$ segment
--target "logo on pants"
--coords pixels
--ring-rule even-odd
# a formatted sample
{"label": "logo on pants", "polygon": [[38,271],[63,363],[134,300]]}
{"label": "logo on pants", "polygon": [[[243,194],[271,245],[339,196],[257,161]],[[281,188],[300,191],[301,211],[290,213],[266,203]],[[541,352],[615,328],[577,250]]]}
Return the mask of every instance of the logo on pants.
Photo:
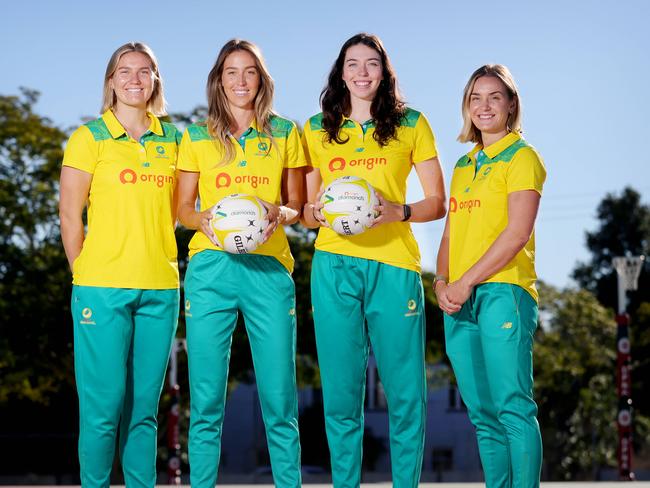
{"label": "logo on pants", "polygon": [[86,307],[81,310],[82,320],[79,322],[82,324],[88,324],[95,325],[96,323],[92,319],[93,313],[91,309],[87,307]]}

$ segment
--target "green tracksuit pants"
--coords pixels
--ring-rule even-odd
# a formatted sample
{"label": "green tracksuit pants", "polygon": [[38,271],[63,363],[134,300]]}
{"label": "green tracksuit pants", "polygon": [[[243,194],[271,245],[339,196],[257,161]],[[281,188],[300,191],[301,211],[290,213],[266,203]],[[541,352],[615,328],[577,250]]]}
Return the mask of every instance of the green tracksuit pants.
{"label": "green tracksuit pants", "polygon": [[419,273],[366,259],[317,251],[313,258],[311,283],[317,348],[323,393],[326,428],[331,457],[333,483],[335,488],[356,488],[360,485],[364,423],[364,398],[366,386],[366,370],[370,344],[375,357],[388,404],[393,485],[397,488],[413,488],[418,485],[422,464],[424,442],[426,407],[426,389],[424,355],[424,309],[422,284]]}
{"label": "green tracksuit pants", "polygon": [[79,399],[80,429],[78,450],[81,472],[81,483],[84,488],[108,487],[115,449],[116,436],[119,428],[119,447],[125,482],[128,487],[154,487],[156,482],[157,412],[172,342],[176,331],[179,303],[179,289],[149,290],[75,286],[72,293],[71,307],[74,326],[74,352],[75,374]]}
{"label": "green tracksuit pants", "polygon": [[213,488],[216,482],[221,448],[221,437],[226,395],[231,343],[239,311],[243,314],[252,354],[275,486],[283,488],[295,488],[301,485],[297,395],[295,370],[296,332],[294,283],[286,268],[274,257],[250,254],[236,255],[220,251],[205,250],[191,257],[185,280],[185,303],[191,403],[189,442],[190,481],[193,488]]}
{"label": "green tracksuit pants", "polygon": [[471,296],[458,313],[450,316],[445,314],[445,333],[447,353],[451,361],[461,395],[467,407],[469,416],[476,429],[480,454],[487,488],[535,488],[539,487],[542,456],[541,434],[536,417],[537,407],[533,399],[532,350],[538,312],[536,301],[521,287],[507,283],[485,283],[475,287]]}

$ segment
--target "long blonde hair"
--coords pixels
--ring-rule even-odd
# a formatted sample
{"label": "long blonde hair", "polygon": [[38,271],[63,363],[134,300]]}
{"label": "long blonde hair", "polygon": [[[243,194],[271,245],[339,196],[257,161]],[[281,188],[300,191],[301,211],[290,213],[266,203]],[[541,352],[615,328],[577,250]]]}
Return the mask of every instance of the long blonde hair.
{"label": "long blonde hair", "polygon": [[274,89],[274,82],[268,71],[260,50],[256,45],[249,41],[237,39],[231,39],[222,48],[213,67],[208,75],[207,86],[208,114],[206,120],[208,132],[215,141],[225,149],[220,165],[230,164],[236,153],[233,141],[229,136],[230,130],[235,121],[230,111],[228,101],[222,85],[222,75],[226,58],[235,51],[246,51],[253,57],[260,77],[260,85],[254,101],[255,120],[260,131],[272,139],[270,117],[274,113],[272,109]]}
{"label": "long blonde hair", "polygon": [[517,86],[509,70],[506,66],[499,64],[489,64],[480,67],[472,74],[464,89],[462,105],[463,127],[457,139],[460,142],[467,142],[482,143],[481,133],[472,122],[469,107],[470,97],[477,79],[484,76],[490,76],[498,79],[502,82],[506,89],[506,94],[510,100],[514,101],[514,110],[508,117],[506,125],[508,131],[515,132],[521,132],[521,103]]}
{"label": "long blonde hair", "polygon": [[152,49],[146,44],[139,42],[129,42],[119,47],[112,55],[107,66],[104,79],[103,95],[101,113],[113,108],[117,101],[115,93],[110,85],[110,81],[116,70],[121,56],[130,52],[138,52],[144,54],[150,59],[152,72],[154,80],[154,85],[151,96],[147,103],[147,110],[157,116],[163,116],[167,114],[166,109],[167,103],[164,97],[163,81],[160,75],[157,59]]}

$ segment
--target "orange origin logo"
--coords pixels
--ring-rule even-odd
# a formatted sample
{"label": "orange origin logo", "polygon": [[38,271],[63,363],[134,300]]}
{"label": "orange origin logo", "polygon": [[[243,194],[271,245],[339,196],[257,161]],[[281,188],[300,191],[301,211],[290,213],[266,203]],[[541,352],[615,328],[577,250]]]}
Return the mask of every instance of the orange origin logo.
{"label": "orange origin logo", "polygon": [[474,208],[481,208],[481,199],[473,199],[463,200],[459,202],[452,196],[449,203],[449,213],[453,213],[459,210],[467,210],[470,214]]}
{"label": "orange origin logo", "polygon": [[122,184],[135,184],[139,182],[144,183],[151,183],[155,185],[159,188],[161,188],[166,184],[174,184],[174,176],[161,174],[143,173],[139,175],[133,169],[123,169],[119,175],[119,179]]}
{"label": "orange origin logo", "polygon": [[354,159],[347,161],[341,157],[337,157],[330,160],[328,167],[330,172],[341,171],[347,166],[351,167],[362,166],[369,170],[371,170],[378,166],[386,166],[387,162],[386,158],[380,157],[374,158],[376,157]]}
{"label": "orange origin logo", "polygon": [[233,177],[227,173],[222,172],[217,175],[215,179],[215,185],[217,189],[226,187],[226,188],[230,186],[233,180],[237,184],[249,184],[252,188],[256,188],[261,185],[270,185],[270,178],[266,176],[252,175],[248,174],[244,175],[237,175]]}

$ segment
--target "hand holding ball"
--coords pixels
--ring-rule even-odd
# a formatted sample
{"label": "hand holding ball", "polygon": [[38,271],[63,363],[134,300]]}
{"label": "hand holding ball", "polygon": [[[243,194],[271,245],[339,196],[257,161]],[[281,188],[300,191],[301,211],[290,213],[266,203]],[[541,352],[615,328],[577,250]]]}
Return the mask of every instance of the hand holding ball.
{"label": "hand holding ball", "polygon": [[256,197],[242,194],[234,194],[221,199],[212,209],[212,217],[210,225],[216,237],[219,247],[230,253],[237,254],[244,254],[252,252],[263,242],[264,232],[269,223],[265,218],[267,213],[266,209],[260,200]]}
{"label": "hand holding ball", "polygon": [[375,190],[366,180],[353,176],[344,176],[333,181],[324,191],[320,200],[324,205],[321,212],[332,229],[340,235],[354,235],[362,233],[373,224],[374,220],[378,215],[374,207],[379,204]]}

